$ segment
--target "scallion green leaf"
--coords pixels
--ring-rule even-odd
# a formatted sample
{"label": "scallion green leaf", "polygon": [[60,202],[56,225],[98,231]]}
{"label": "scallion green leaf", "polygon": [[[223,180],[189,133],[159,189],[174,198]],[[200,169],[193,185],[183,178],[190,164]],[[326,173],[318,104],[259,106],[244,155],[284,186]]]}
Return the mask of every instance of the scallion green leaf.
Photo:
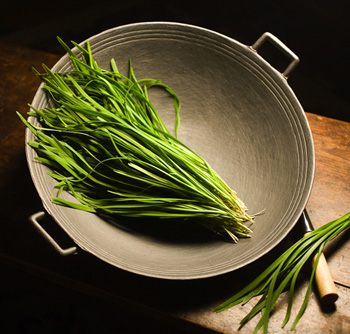
{"label": "scallion green leaf", "polygon": [[[40,110],[32,106],[29,115],[38,119],[40,125],[37,127],[20,117],[36,138],[28,144],[39,153],[37,160],[51,168],[49,175],[58,181],[58,195],[52,199],[53,203],[91,212],[113,214],[132,217],[145,217],[191,219],[219,235],[227,236],[236,242],[240,238],[250,236],[254,215],[248,215],[246,206],[204,159],[194,152],[177,138],[180,121],[180,100],[173,90],[158,79],[137,79],[130,60],[128,76],[123,75],[119,72],[115,61],[111,58],[109,70],[101,69],[94,59],[90,43],[86,42],[86,47],[73,43],[77,47],[79,55],[75,54],[62,40],[57,38],[69,55],[73,69],[62,73],[52,71],[43,64],[43,74],[34,69],[34,73],[44,82],[43,90],[54,103],[54,107],[46,107]],[[149,98],[148,91],[156,86],[164,89],[173,100],[175,116],[175,135],[170,133]],[[60,198],[63,191],[67,191],[77,199],[80,204]]]}
{"label": "scallion green leaf", "polygon": [[255,328],[255,333],[262,327],[263,333],[267,333],[270,314],[273,307],[283,292],[289,288],[289,301],[286,315],[282,324],[282,328],[286,325],[290,317],[296,281],[301,270],[308,261],[317,255],[310,277],[307,290],[302,304],[291,328],[293,330],[302,316],[306,308],[310,293],[319,257],[326,243],[333,239],[350,226],[350,212],[345,215],[320,227],[304,237],[288,249],[280,256],[264,271],[255,279],[240,291],[217,307],[215,308],[214,312],[221,312],[238,304],[245,304],[254,297],[261,295],[261,297],[257,303],[247,315],[242,320],[240,324],[240,329],[253,317],[261,312],[262,316]]}

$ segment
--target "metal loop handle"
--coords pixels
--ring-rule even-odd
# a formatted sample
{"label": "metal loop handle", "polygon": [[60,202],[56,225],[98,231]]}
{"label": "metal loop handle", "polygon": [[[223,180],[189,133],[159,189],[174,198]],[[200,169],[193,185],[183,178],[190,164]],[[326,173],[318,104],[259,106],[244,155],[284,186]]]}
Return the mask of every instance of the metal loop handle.
{"label": "metal loop handle", "polygon": [[291,62],[282,74],[285,78],[288,78],[290,74],[299,63],[300,61],[297,55],[293,53],[290,49],[275,36],[269,32],[265,32],[251,47],[252,49],[256,51],[267,41],[271,42],[272,44],[282,52],[289,58],[290,58]]}
{"label": "metal loop handle", "polygon": [[65,249],[61,248],[59,245],[48,233],[39,223],[38,220],[42,220],[45,216],[45,212],[41,211],[34,214],[29,217],[29,219],[37,229],[45,238],[55,249],[58,253],[64,256],[75,254],[76,254],[78,250],[75,246]]}

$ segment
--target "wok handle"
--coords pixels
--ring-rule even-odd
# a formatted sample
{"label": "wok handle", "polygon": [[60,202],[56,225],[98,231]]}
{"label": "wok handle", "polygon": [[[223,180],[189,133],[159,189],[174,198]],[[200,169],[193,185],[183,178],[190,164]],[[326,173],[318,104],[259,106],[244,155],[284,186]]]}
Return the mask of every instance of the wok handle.
{"label": "wok handle", "polygon": [[[331,274],[324,253],[321,253],[317,266],[315,274],[315,280],[320,297],[323,304],[333,304],[338,298],[338,293]],[[315,263],[316,257],[313,260],[313,264]]]}
{"label": "wok handle", "polygon": [[[338,293],[332,276],[327,262],[323,252],[320,255],[315,274],[315,280],[318,292],[319,292],[320,298],[323,304],[333,304],[338,298]],[[303,217],[305,228],[305,235],[306,235],[312,232],[313,228],[311,221],[306,210],[304,210],[302,219]],[[314,267],[317,255],[313,259],[312,264]]]}
{"label": "wok handle", "polygon": [[49,234],[39,223],[38,220],[42,220],[45,216],[45,212],[41,211],[34,214],[29,217],[29,220],[45,238],[55,249],[58,253],[64,256],[75,254],[76,254],[78,249],[74,246],[66,249],[61,248],[61,247]]}
{"label": "wok handle", "polygon": [[291,62],[290,63],[287,67],[282,74],[285,78],[288,78],[290,74],[298,64],[299,63],[299,59],[297,55],[293,53],[290,49],[275,36],[269,32],[265,32],[251,47],[252,49],[256,51],[267,41],[271,43],[289,58],[290,58]]}

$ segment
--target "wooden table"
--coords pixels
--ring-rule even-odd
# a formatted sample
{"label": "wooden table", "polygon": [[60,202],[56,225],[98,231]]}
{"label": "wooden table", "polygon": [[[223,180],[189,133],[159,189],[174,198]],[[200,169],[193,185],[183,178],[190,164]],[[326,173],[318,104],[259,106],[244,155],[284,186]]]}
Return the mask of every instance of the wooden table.
{"label": "wooden table", "polygon": [[[31,72],[31,66],[39,68],[43,62],[50,67],[59,59],[58,55],[49,54],[12,45],[0,44],[0,116],[0,148],[1,152],[0,167],[1,230],[0,237],[0,265],[37,277],[38,282],[50,281],[53,286],[79,292],[83,295],[107,303],[117,312],[125,312],[133,317],[147,321],[147,326],[154,324],[162,325],[175,332],[203,333],[207,332],[236,333],[240,321],[250,309],[253,303],[243,306],[237,306],[219,314],[212,313],[213,308],[228,298],[261,270],[281,251],[279,246],[270,254],[250,265],[233,273],[210,279],[191,281],[175,281],[159,280],[138,276],[115,268],[84,252],[68,257],[62,257],[54,251],[28,222],[28,216],[43,209],[30,177],[24,153],[24,126],[15,114],[17,110],[24,116],[28,110],[27,103],[31,102],[40,82]],[[316,171],[313,189],[307,207],[310,216],[316,228],[350,211],[350,124],[343,122],[307,113],[315,144],[316,162]],[[340,295],[335,305],[326,307],[320,304],[317,293],[313,291],[306,311],[295,332],[326,333],[350,333],[350,273],[349,258],[350,250],[348,230],[326,247],[325,252]],[[286,294],[279,302],[270,322],[270,333],[278,333],[289,332],[291,324],[287,324],[285,329],[280,328],[286,306]],[[71,241],[58,229],[49,219],[48,228],[52,228],[62,246],[70,246]],[[293,314],[295,316],[306,288],[306,279],[299,286]],[[255,318],[239,332],[250,334],[259,318]],[[296,225],[291,235],[300,233]]]}

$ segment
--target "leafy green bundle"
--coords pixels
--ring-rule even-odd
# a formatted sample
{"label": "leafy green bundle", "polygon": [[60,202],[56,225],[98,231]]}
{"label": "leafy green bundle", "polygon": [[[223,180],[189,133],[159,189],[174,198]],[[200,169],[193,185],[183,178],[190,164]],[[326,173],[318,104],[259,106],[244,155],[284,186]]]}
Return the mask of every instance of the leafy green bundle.
{"label": "leafy green bundle", "polygon": [[[89,42],[83,47],[73,42],[82,55],[77,56],[62,40],[58,39],[69,55],[74,69],[63,73],[54,73],[44,65],[45,73],[41,74],[34,69],[35,73],[44,83],[44,90],[56,105],[40,110],[32,106],[29,115],[37,118],[41,126],[35,126],[20,116],[22,120],[37,138],[28,144],[38,152],[38,160],[53,170],[48,174],[57,180],[58,195],[52,199],[54,203],[90,212],[112,214],[131,217],[150,217],[191,219],[220,235],[229,236],[235,241],[242,237],[249,237],[251,231],[248,225],[253,221],[253,216],[248,215],[245,205],[229,187],[209,165],[206,161],[177,139],[179,120],[180,101],[176,94],[159,80],[147,79],[137,80],[130,61],[128,76],[124,76],[119,71],[113,58],[110,63],[110,70],[101,69],[93,58]],[[152,104],[148,97],[148,90],[154,86],[161,87],[172,96],[176,116],[175,135],[170,133]],[[65,200],[60,196],[62,191],[69,191],[80,203]]]}
{"label": "leafy green bundle", "polygon": [[268,324],[272,309],[280,296],[286,289],[289,289],[289,302],[285,318],[282,324],[282,328],[286,325],[290,318],[293,301],[294,292],[298,276],[305,264],[315,257],[315,260],[304,299],[299,311],[292,325],[291,330],[295,328],[306,308],[317,266],[320,256],[325,245],[346,229],[350,227],[350,211],[349,213],[316,229],[304,237],[288,249],[279,257],[263,272],[243,289],[215,309],[215,312],[220,312],[239,304],[245,304],[254,297],[262,296],[256,304],[241,322],[240,329],[251,319],[256,315],[261,312],[262,316],[255,328],[254,333],[257,333],[259,329],[263,328],[263,333],[267,333],[268,329]]}

